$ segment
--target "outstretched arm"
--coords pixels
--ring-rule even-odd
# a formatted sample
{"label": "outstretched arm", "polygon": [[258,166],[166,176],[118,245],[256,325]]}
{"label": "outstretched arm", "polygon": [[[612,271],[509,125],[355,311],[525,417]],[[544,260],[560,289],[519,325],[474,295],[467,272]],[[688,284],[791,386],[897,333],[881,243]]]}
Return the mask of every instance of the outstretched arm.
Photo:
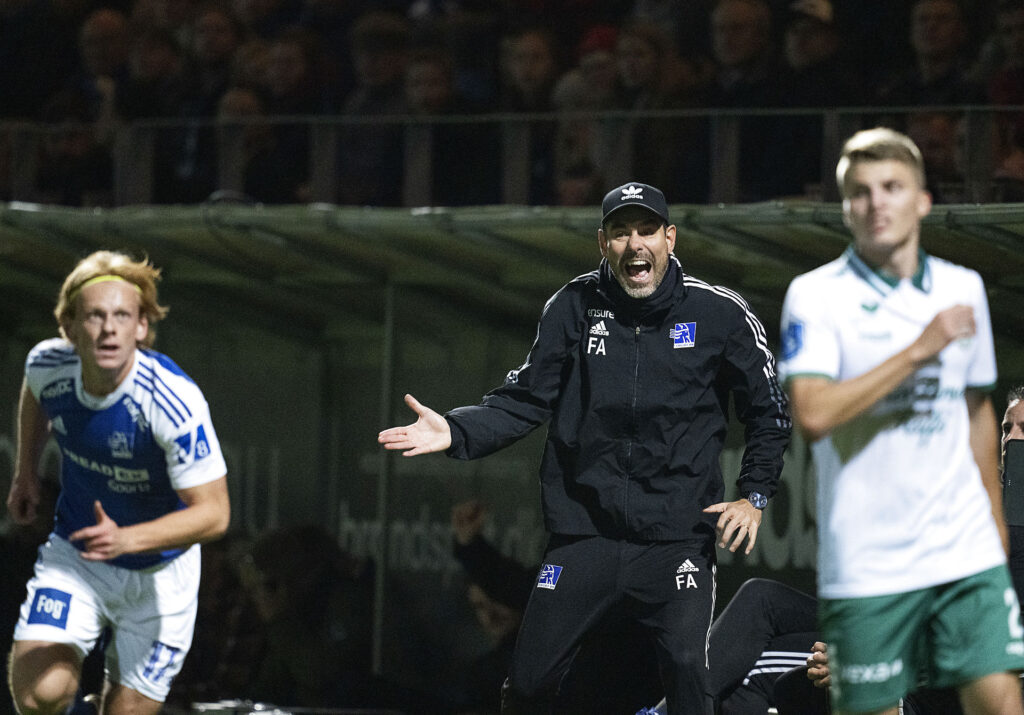
{"label": "outstretched arm", "polygon": [[809,441],[815,441],[829,434],[832,430],[864,413],[891,392],[923,365],[933,358],[955,339],[973,336],[976,330],[973,309],[966,305],[958,305],[939,312],[911,345],[862,375],[839,382],[813,377],[794,377],[789,390],[794,419]]}
{"label": "outstretched arm", "polygon": [[451,443],[451,431],[447,421],[440,414],[418,402],[412,395],[407,394],[404,399],[406,404],[417,414],[418,418],[416,422],[409,425],[389,428],[380,432],[377,441],[389,450],[405,450],[401,453],[407,457],[447,450]]}
{"label": "outstretched arm", "polygon": [[15,522],[23,525],[32,523],[36,517],[36,511],[40,498],[39,476],[37,472],[41,453],[48,437],[48,421],[41,407],[29,388],[24,381],[20,393],[18,409],[17,432],[18,444],[15,470],[7,499],[7,508]]}

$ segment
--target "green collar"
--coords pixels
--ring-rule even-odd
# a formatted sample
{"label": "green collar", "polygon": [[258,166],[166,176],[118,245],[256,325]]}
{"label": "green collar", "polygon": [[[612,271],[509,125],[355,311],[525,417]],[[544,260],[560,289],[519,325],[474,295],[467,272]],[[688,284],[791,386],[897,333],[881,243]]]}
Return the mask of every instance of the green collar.
{"label": "green collar", "polygon": [[[846,250],[845,254],[849,263],[856,273],[878,291],[881,295],[886,295],[896,288],[900,281],[898,277],[886,272],[872,267],[861,258],[851,243]],[[928,256],[923,249],[919,248],[917,269],[911,279],[912,286],[925,293],[929,293],[932,285]]]}

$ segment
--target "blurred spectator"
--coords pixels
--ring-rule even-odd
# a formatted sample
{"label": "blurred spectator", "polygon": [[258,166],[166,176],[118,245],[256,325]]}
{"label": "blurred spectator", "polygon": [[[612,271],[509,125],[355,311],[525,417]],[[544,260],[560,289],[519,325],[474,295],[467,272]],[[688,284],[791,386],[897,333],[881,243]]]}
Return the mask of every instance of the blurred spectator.
{"label": "blurred spectator", "polygon": [[243,87],[260,91],[264,90],[267,74],[267,67],[269,59],[269,42],[259,38],[249,38],[240,43],[233,54],[229,76],[229,85],[233,87]]}
{"label": "blurred spectator", "polygon": [[35,200],[42,203],[87,207],[110,206],[113,202],[113,164],[108,148],[100,143],[95,122],[91,116],[91,108],[84,95],[73,90],[65,90],[53,95],[44,108],[41,119],[46,129],[41,141],[35,186]]}
{"label": "blurred spectator", "polygon": [[244,38],[243,26],[229,11],[216,4],[207,4],[197,9],[192,22],[191,41],[189,57],[189,72],[193,83],[183,111],[187,116],[208,117],[213,116],[220,97],[230,84],[234,55]]}
{"label": "blurred spectator", "polygon": [[[1020,0],[1003,0],[998,5],[995,17],[995,29],[990,43],[991,55],[996,58],[989,74],[985,76],[987,99],[990,104],[1007,106],[1024,105],[1024,2]],[[1016,184],[1024,177],[1017,168],[1020,163],[1019,157],[1024,153],[1024,114],[1014,111],[1005,111],[996,113],[998,139],[996,151],[996,162],[1000,165],[996,177],[1000,182]]]}
{"label": "blurred spectator", "polygon": [[[692,107],[698,104],[697,92],[703,90],[704,77],[699,60],[685,61],[676,52],[670,36],[664,29],[651,23],[638,21],[623,27],[618,36],[615,52],[619,83],[616,107],[641,112]],[[706,173],[702,164],[697,171],[691,169],[687,180],[679,181],[676,174],[687,161],[697,155],[697,146],[703,146],[702,123],[686,118],[663,119],[630,115],[626,120],[614,142],[619,151],[629,151],[628,157],[612,152],[604,178],[607,186],[627,181],[633,176],[642,175],[645,181],[664,186],[678,186],[682,189],[672,191],[683,202],[703,197],[703,191],[696,192],[696,181]],[[612,170],[619,167],[626,173],[618,173]]]}
{"label": "blurred spectator", "polygon": [[711,48],[708,34],[705,29],[709,26],[710,14],[716,0],[634,0],[631,18],[655,24],[663,28],[675,45],[682,48],[686,48],[689,54],[710,56]]}
{"label": "blurred spectator", "polygon": [[[497,204],[500,197],[500,145],[492,125],[472,122],[438,123],[426,125],[412,125],[406,133],[406,149],[404,166],[405,182],[430,179],[430,193],[426,203],[436,206],[451,206]],[[454,115],[471,115],[476,109],[457,93],[454,86],[454,68],[450,55],[440,50],[422,50],[413,54],[407,66],[404,85],[408,110],[412,115],[437,118]],[[408,163],[422,149],[427,149],[422,165]],[[420,129],[429,133],[429,142],[420,142]]]}
{"label": "blurred spectator", "polygon": [[864,80],[849,59],[843,38],[836,24],[831,0],[797,0],[789,4],[784,32],[785,87],[782,94],[790,107],[860,106],[868,100],[867,88]]}
{"label": "blurred spectator", "polygon": [[132,38],[129,59],[129,75],[117,88],[115,95],[115,108],[117,116],[124,120],[131,121],[142,118],[175,116],[179,112],[186,88],[183,53],[173,33],[169,29],[149,28]]}
{"label": "blurred spectator", "polygon": [[128,62],[130,41],[130,32],[127,17],[119,11],[109,8],[103,8],[94,11],[87,16],[79,32],[79,50],[81,61],[78,71],[71,75],[66,85],[67,89],[80,94],[87,103],[90,120],[97,122],[104,137],[110,129],[115,115],[114,105],[116,88],[127,79],[129,72]]}
{"label": "blurred spectator", "polygon": [[501,16],[497,3],[478,2],[464,4],[445,14],[441,21],[431,26],[417,29],[423,43],[430,43],[433,36],[452,56],[456,91],[475,106],[491,109],[497,101],[499,85],[499,52],[502,29]]}
{"label": "blurred spectator", "polygon": [[235,87],[230,89],[221,97],[217,115],[220,132],[219,150],[234,149],[241,165],[243,193],[255,200],[267,204],[304,203],[309,202],[308,171],[308,146],[297,153],[288,141],[281,141],[281,131],[266,119],[266,103],[261,94],[251,88]]}
{"label": "blurred spectator", "polygon": [[560,76],[552,90],[552,104],[560,114],[554,145],[554,163],[557,203],[564,206],[582,206],[600,201],[606,180],[603,175],[613,149],[612,142],[621,121],[607,121],[593,116],[593,112],[615,108],[618,96],[618,69],[614,52],[618,28],[610,26],[598,26],[590,29],[578,45],[576,65]]}
{"label": "blurred spectator", "polygon": [[988,100],[994,105],[1024,105],[1024,0],[1003,0],[998,5],[994,37],[997,43],[999,64],[989,79],[987,89]]}
{"label": "blurred spectator", "polygon": [[268,98],[268,110],[270,114],[288,116],[326,114],[333,109],[329,91],[324,82],[324,60],[319,38],[315,33],[300,27],[293,27],[283,32],[269,44],[266,59],[265,87]]}
{"label": "blurred spectator", "polygon": [[972,81],[969,71],[972,58],[969,47],[969,29],[959,0],[916,0],[912,3],[910,18],[910,44],[913,51],[914,65],[883,84],[878,94],[879,103],[890,106],[904,106],[908,105],[933,106],[984,103],[983,89]]}
{"label": "blurred spectator", "polygon": [[3,0],[0,4],[0,68],[0,119],[37,119],[46,100],[60,88],[74,71],[78,62],[75,43],[81,21],[76,5],[68,3],[67,7],[75,9],[65,13],[59,11],[65,5],[47,0]]}
{"label": "blurred spectator", "polygon": [[244,29],[245,33],[268,40],[276,38],[287,28],[291,27],[298,23],[302,10],[301,0],[231,0],[230,10],[238,19]]}
{"label": "blurred spectator", "polygon": [[[504,112],[547,113],[554,111],[553,90],[562,70],[560,46],[554,33],[539,27],[529,27],[511,32],[502,37],[501,86],[499,93],[499,109]],[[552,203],[555,195],[555,143],[557,128],[556,123],[542,118],[522,124],[516,124],[515,129],[525,131],[525,136],[517,138],[521,143],[518,154],[526,158],[526,187],[524,199],[529,205],[546,205]],[[509,167],[507,163],[502,167],[508,172]]]}
{"label": "blurred spectator", "polygon": [[502,86],[500,97],[501,109],[508,111],[541,112],[552,110],[551,92],[561,72],[560,50],[554,34],[540,27],[531,27],[523,30],[514,31],[503,38],[504,51]]}
{"label": "blurred spectator", "polygon": [[[708,106],[726,108],[774,108],[782,103],[777,79],[782,69],[773,40],[773,14],[767,0],[718,0],[711,16],[712,49],[717,69],[707,100]],[[765,153],[777,124],[771,117],[755,116],[741,118],[739,133],[738,200],[743,201],[763,200],[779,193],[773,176],[778,167],[769,165]],[[718,157],[711,157],[711,163],[718,163]]]}
{"label": "blurred spectator", "polygon": [[717,67],[714,89],[711,99],[715,106],[747,107],[754,106],[771,106],[777,104],[777,98],[772,89],[773,83],[767,80],[775,76],[779,64],[773,40],[773,17],[771,8],[766,0],[718,0],[711,16],[712,51]]}
{"label": "blurred spectator", "polygon": [[210,123],[215,115],[219,99],[229,86],[235,53],[242,39],[242,27],[224,7],[211,3],[199,7],[192,18],[191,45],[188,49],[188,81],[183,98],[178,104],[178,114],[183,126],[157,130],[154,163],[153,202],[158,203],[194,203],[203,201],[217,188],[216,137]]}
{"label": "blurred spectator", "polygon": [[354,80],[349,47],[349,38],[352,26],[360,15],[367,11],[368,0],[303,0],[301,8],[296,24],[314,33],[319,37],[323,55],[325,84],[333,88],[334,94],[339,98],[347,97],[354,87]]}
{"label": "blurred spectator", "polygon": [[363,14],[353,26],[350,37],[350,46],[356,86],[343,103],[342,114],[358,117],[366,121],[343,126],[340,132],[338,154],[338,201],[342,204],[388,206],[400,206],[402,182],[402,125],[374,121],[374,117],[404,114],[406,110],[404,82],[411,44],[411,25],[400,14],[374,11]]}
{"label": "blurred spectator", "polygon": [[251,595],[261,622],[261,644],[250,653],[253,667],[243,692],[255,700],[305,707],[360,707],[373,701],[370,655],[372,612],[372,574],[368,564],[356,560],[340,548],[333,536],[314,524],[279,528],[260,535],[253,545],[242,574],[243,586]]}
{"label": "blurred spectator", "polygon": [[131,5],[130,17],[132,26],[138,28],[160,29],[171,32],[180,46],[184,47],[189,44],[193,18],[197,6],[201,0],[134,0]]}
{"label": "blurred spectator", "polygon": [[910,113],[906,118],[906,133],[919,147],[924,161],[928,187],[936,204],[965,202],[967,198],[964,186],[964,177],[962,172],[961,131],[960,115],[948,112],[932,112],[925,111]]}
{"label": "blurred spectator", "polygon": [[[781,94],[786,106],[792,108],[828,108],[840,106],[860,106],[867,103],[869,95],[866,84],[845,55],[843,38],[836,24],[831,0],[797,0],[789,4],[785,17],[783,53],[785,64],[780,80]],[[766,147],[765,163],[774,166],[772,192],[776,196],[802,196],[824,199],[825,187],[831,187],[830,183],[823,184],[823,123],[819,114],[781,117],[774,120],[773,136]]]}
{"label": "blurred spectator", "polygon": [[195,631],[189,654],[181,671],[174,680],[167,702],[168,706],[190,710],[193,702],[213,702],[235,698],[247,697],[245,689],[249,676],[253,655],[260,646],[260,623],[253,600],[243,587],[238,564],[250,548],[248,542],[234,534],[202,546],[202,566]]}
{"label": "blurred spectator", "polygon": [[482,537],[482,532],[488,513],[486,508],[475,499],[454,505],[451,514],[453,537],[453,554],[467,576],[467,596],[479,624],[493,642],[493,648],[476,658],[460,675],[453,696],[456,711],[487,715],[499,713],[501,688],[507,675],[524,607],[534,584],[536,569],[525,567],[501,553]]}

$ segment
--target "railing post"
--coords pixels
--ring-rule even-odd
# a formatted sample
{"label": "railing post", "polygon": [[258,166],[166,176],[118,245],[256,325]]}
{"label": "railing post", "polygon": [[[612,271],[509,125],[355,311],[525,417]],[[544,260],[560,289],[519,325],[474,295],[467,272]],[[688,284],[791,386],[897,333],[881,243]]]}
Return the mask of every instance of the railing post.
{"label": "railing post", "polygon": [[337,178],[338,134],[339,128],[337,123],[314,122],[310,128],[309,158],[311,197],[313,201],[327,203],[337,202]]}
{"label": "railing post", "polygon": [[502,199],[504,204],[523,205],[529,204],[531,127],[528,121],[502,121],[502,140],[503,144],[502,161]]}
{"label": "railing post", "polygon": [[984,203],[992,198],[992,179],[994,172],[995,121],[992,111],[977,112],[968,109],[964,114],[963,121],[964,139],[963,174],[966,198],[973,203]]}
{"label": "railing post", "polygon": [[740,118],[733,115],[713,116],[710,121],[711,130],[710,135],[710,178],[709,201],[713,203],[735,203],[739,195],[739,164]]}
{"label": "railing post", "polygon": [[27,125],[19,125],[10,130],[10,186],[12,199],[24,201],[34,201],[36,197],[36,180],[38,173],[38,155],[40,140],[40,130],[31,128]]}
{"label": "railing post", "polygon": [[245,123],[238,121],[218,122],[216,134],[218,146],[218,188],[222,190],[244,193],[245,187],[246,160],[244,146],[249,126]]}
{"label": "railing post", "polygon": [[154,152],[154,128],[139,124],[119,125],[115,130],[113,150],[114,168],[114,195],[115,205],[144,204],[151,203],[153,192]]}
{"label": "railing post", "polygon": [[[430,124],[421,124],[405,123],[404,128],[404,165],[402,199],[403,206],[410,207],[431,205],[433,186],[433,139],[434,127]],[[466,157],[471,161],[473,157]]]}

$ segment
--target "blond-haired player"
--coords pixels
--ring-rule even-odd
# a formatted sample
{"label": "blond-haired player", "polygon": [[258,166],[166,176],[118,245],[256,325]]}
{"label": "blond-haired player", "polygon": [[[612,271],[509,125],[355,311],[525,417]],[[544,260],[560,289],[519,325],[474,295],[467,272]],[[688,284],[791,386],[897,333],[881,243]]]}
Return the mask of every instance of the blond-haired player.
{"label": "blond-haired player", "polygon": [[222,536],[230,518],[225,465],[204,397],[193,381],[169,358],[151,349],[155,324],[167,313],[157,299],[158,268],[121,253],[101,251],[84,258],[64,280],[55,311],[61,336],[36,345],[28,355],[18,409],[18,457],[6,506],[16,522],[32,521],[39,499],[38,460],[51,433],[61,447],[61,486],[52,533],[39,555],[15,632],[9,671],[12,697],[20,713],[62,713],[75,705],[82,660],[108,627],[112,635],[105,654],[106,681],[101,706],[104,713],[157,713],[190,646],[196,611],[200,561],[199,543]]}

